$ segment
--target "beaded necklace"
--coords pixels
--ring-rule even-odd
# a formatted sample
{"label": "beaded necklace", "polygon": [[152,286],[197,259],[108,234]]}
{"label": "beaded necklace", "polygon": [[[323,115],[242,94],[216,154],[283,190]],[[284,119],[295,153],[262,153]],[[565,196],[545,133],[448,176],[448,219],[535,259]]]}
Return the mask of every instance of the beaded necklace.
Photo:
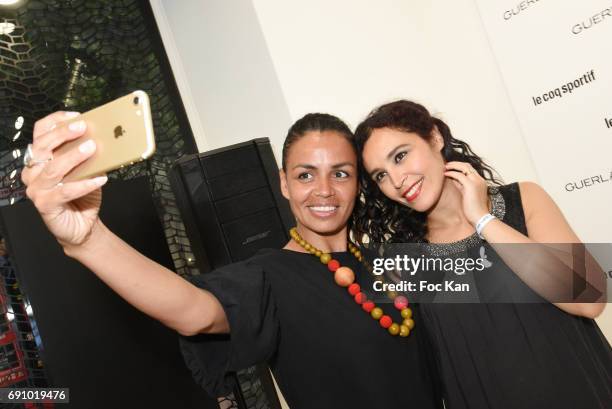
{"label": "beaded necklace", "polygon": [[[334,279],[337,284],[342,287],[346,287],[350,295],[358,305],[374,319],[393,336],[407,337],[414,326],[414,322],[407,298],[400,295],[392,295],[395,308],[399,310],[403,320],[401,324],[394,323],[389,315],[385,315],[382,308],[376,306],[374,302],[368,299],[365,293],[361,291],[359,284],[355,283],[355,275],[352,269],[348,267],[340,265],[339,261],[332,258],[331,254],[323,252],[312,245],[302,238],[294,227],[289,232],[292,239],[308,252],[319,258],[320,262],[325,265],[330,271],[334,273]],[[349,250],[355,257],[358,261],[363,262],[363,256],[358,248],[349,242],[348,245]]]}

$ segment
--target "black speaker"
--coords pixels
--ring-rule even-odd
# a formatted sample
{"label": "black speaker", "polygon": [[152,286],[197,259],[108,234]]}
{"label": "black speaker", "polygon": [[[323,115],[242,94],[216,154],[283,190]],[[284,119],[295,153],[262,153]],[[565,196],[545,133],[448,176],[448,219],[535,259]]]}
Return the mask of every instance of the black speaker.
{"label": "black speaker", "polygon": [[[282,248],[289,239],[288,230],[296,224],[287,201],[280,192],[279,171],[268,138],[259,138],[250,141],[182,158],[174,164],[169,177],[192,247],[198,269],[203,273],[228,264],[246,259],[262,248]],[[262,364],[237,372],[237,382],[240,387],[235,389],[234,394],[240,408],[262,408],[281,409],[268,368]]]}
{"label": "black speaker", "polygon": [[196,260],[196,264],[201,273],[250,257],[262,248],[282,248],[289,239],[288,231],[295,223],[288,203],[281,193],[277,166],[268,138],[259,138],[250,141],[194,155],[185,156],[175,163],[169,175],[175,195]]}
{"label": "black speaker", "polygon": [[[0,208],[1,231],[7,242],[11,261],[16,270],[20,286],[31,304],[33,315],[42,343],[40,347],[46,374],[50,386],[70,388],[70,403],[61,407],[84,409],[100,409],[119,407],[160,409],[173,408],[217,408],[218,404],[193,382],[190,371],[186,368],[179,349],[177,334],[157,321],[136,310],[80,263],[67,257],[55,239],[46,228],[30,200]],[[110,229],[140,252],[172,270],[172,259],[160,221],[154,205],[148,179],[141,177],[125,181],[110,181],[103,189],[101,218]]]}

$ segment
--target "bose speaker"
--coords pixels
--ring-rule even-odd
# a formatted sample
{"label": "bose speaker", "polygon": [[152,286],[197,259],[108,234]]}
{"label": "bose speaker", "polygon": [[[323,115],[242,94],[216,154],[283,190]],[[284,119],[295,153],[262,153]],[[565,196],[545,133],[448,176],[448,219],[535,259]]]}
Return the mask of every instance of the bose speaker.
{"label": "bose speaker", "polygon": [[278,168],[268,138],[259,138],[250,141],[198,154],[183,157],[175,163],[170,173],[171,182],[199,270],[203,273],[222,266],[249,258],[262,248],[282,248],[289,239],[288,232],[295,224],[288,202],[281,194]]}
{"label": "bose speaker", "polygon": [[[268,138],[261,138],[195,155],[185,156],[177,161],[172,168],[169,177],[185,227],[200,274],[222,266],[249,258],[262,248],[283,248],[289,239],[288,231],[295,223],[288,202],[281,194],[278,168]],[[237,372],[235,379],[238,387],[233,390],[239,408],[280,409],[280,404],[267,366],[263,363]]]}

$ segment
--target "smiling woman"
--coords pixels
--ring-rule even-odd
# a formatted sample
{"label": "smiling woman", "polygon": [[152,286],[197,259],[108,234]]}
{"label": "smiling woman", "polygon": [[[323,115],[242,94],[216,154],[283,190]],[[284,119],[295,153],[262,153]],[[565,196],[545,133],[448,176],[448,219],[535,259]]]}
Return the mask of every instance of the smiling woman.
{"label": "smiling woman", "polygon": [[[351,140],[352,134],[349,128],[335,117],[323,114],[309,114],[295,123],[290,130],[283,152],[283,168],[281,172],[281,188],[284,196],[288,199],[297,223],[297,228],[303,238],[315,246],[330,251],[345,251],[344,239],[339,241],[341,248],[329,248],[328,244],[321,241],[324,236],[332,243],[334,237],[347,237],[347,221],[351,214],[357,192],[357,161],[356,152]],[[288,244],[291,249],[299,251],[299,245],[293,241]]]}
{"label": "smiling woman", "polygon": [[[363,200],[359,201],[354,215],[358,240],[367,235],[372,243],[400,243],[429,242],[437,253],[457,259],[477,259],[487,252],[488,262],[496,269],[476,270],[472,276],[481,303],[457,303],[431,302],[419,306],[424,327],[434,348],[447,408],[459,408],[609,408],[612,394],[612,354],[608,343],[592,318],[601,313],[605,305],[605,280],[599,267],[588,262],[590,256],[587,251],[564,263],[554,253],[547,250],[547,243],[583,247],[559,209],[543,189],[534,183],[524,182],[500,186],[489,167],[463,142],[454,138],[447,124],[429,114],[425,107],[410,101],[400,100],[376,108],[358,127],[355,133],[362,171],[361,186]],[[568,272],[571,278],[582,277],[597,293],[588,300],[578,300],[564,280]],[[533,297],[527,302],[506,295],[517,295],[516,289]],[[461,291],[465,289],[445,280],[446,290]],[[458,265],[454,265],[454,273],[460,273]]]}

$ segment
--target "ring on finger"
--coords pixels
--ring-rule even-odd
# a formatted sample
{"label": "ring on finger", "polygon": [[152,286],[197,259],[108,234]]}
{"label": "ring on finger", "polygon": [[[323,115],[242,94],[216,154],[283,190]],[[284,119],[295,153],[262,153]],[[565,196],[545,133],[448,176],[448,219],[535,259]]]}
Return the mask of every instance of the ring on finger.
{"label": "ring on finger", "polygon": [[28,144],[26,150],[25,155],[24,153],[23,163],[26,167],[30,168],[36,165],[41,164],[47,163],[53,159],[52,156],[43,160],[37,159],[34,157],[33,153],[32,144]]}

